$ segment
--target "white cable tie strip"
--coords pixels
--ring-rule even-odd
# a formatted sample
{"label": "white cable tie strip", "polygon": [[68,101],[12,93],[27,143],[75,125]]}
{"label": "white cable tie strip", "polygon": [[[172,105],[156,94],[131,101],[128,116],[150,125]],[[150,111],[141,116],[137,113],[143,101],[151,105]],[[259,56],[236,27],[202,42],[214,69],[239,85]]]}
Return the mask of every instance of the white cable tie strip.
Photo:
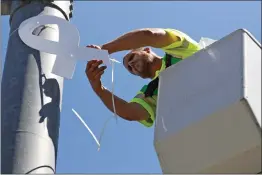
{"label": "white cable tie strip", "polygon": [[[117,121],[117,116],[115,107],[114,94],[114,77],[113,79],[114,75],[114,62],[120,63],[120,62],[112,58],[110,58],[112,65],[112,92],[111,90],[112,96],[112,102],[114,114],[115,118],[116,118],[116,123]],[[104,132],[106,128],[109,121],[110,121],[111,117],[109,117],[105,122],[101,132],[100,135],[99,139],[99,143],[101,143],[103,135],[104,135]],[[103,87],[106,89],[107,89],[104,85]]]}
{"label": "white cable tie strip", "polygon": [[99,141],[100,145],[102,142],[101,143],[102,139],[102,138],[104,134],[105,128],[106,128],[108,123],[112,117],[109,117],[105,122],[101,132],[100,134]]}
{"label": "white cable tie strip", "polygon": [[[19,27],[9,34],[9,38],[10,37],[17,31],[29,22],[31,21],[29,21],[22,26],[20,25]],[[44,15],[40,13],[41,14],[39,14],[34,17],[42,15]],[[31,26],[33,27],[29,29],[31,29],[35,26]],[[37,24],[39,23],[38,21]],[[55,28],[55,30],[56,30],[56,29]]]}
{"label": "white cable tie strip", "polygon": [[72,110],[78,118],[90,133],[97,144],[98,146],[98,152],[100,149],[100,144],[96,137],[91,130],[80,116],[72,107]]}
{"label": "white cable tie strip", "polygon": [[112,61],[112,101],[114,113],[114,115],[117,123],[117,116],[115,107],[114,92],[114,61]]}
{"label": "white cable tie strip", "polygon": [[[26,23],[22,26],[20,25],[19,27],[14,30],[9,34],[9,38],[13,36],[14,33],[15,35],[15,31],[16,32],[25,25],[28,23]],[[47,27],[54,29],[55,31],[56,29],[50,26]],[[33,25],[31,29],[30,27],[30,30],[34,27]],[[40,13],[39,15],[35,15],[37,16],[41,15]],[[117,62],[119,61],[115,60],[113,60]],[[8,48],[4,48],[5,50]],[[39,34],[40,33],[36,34],[39,35]],[[39,23],[38,21],[37,24]],[[28,20],[28,22],[29,22],[29,21]]]}
{"label": "white cable tie strip", "polygon": [[[16,32],[21,28],[24,26],[20,26],[14,30],[9,34],[9,38]],[[25,24],[27,24],[26,22]],[[31,28],[30,27],[30,29],[31,29]]]}
{"label": "white cable tie strip", "polygon": [[113,58],[111,58],[109,59],[113,62],[122,63]]}
{"label": "white cable tie strip", "polygon": [[[22,27],[24,27],[20,25],[19,27],[14,30],[9,34],[9,38],[17,31]],[[27,24],[26,22],[25,24]],[[38,15],[37,14],[37,16],[38,16]]]}
{"label": "white cable tie strip", "polygon": [[112,103],[113,107],[114,115],[116,119],[116,123],[117,121],[117,117],[115,105],[114,94],[114,62],[120,63],[120,62],[113,58],[110,58],[110,59],[112,62],[111,61],[112,65],[112,92],[111,90],[112,96]]}

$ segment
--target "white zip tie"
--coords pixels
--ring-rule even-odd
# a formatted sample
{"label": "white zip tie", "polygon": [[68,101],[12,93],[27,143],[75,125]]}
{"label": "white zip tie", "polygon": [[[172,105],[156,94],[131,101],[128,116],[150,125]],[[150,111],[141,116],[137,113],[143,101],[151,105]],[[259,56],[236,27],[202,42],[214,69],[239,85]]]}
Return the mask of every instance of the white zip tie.
{"label": "white zip tie", "polygon": [[[112,91],[111,89],[112,97],[112,103],[115,119],[116,117],[116,123],[117,121],[117,116],[115,107],[114,94],[114,62],[120,63],[120,62],[112,58],[110,58],[112,65]],[[110,121],[111,117],[109,117],[105,122],[101,132],[100,134],[99,141],[101,143],[102,138],[104,134],[104,132],[106,128],[109,121]]]}
{"label": "white zip tie", "polygon": [[[19,25],[19,27],[14,30],[9,34],[9,38],[13,36],[13,34],[19,30],[21,28],[29,22],[28,20],[28,22],[23,25],[23,26]],[[57,30],[55,28],[48,26],[48,28],[53,28],[51,29]],[[43,15],[41,14],[37,14],[39,15],[35,15],[38,16]],[[7,46],[6,48],[3,49],[6,50],[7,50]],[[31,29],[30,27],[30,30],[34,27],[34,25]],[[39,34],[40,33],[36,34],[39,35]],[[39,23],[38,21],[37,24]],[[46,26],[46,25],[45,24],[45,26]]]}
{"label": "white zip tie", "polygon": [[114,65],[115,59],[111,59],[112,63],[111,61],[112,65],[112,75],[111,73],[112,77],[112,92],[111,90],[112,96],[112,102],[114,114],[116,121],[117,123],[117,116],[115,107],[114,94]]}
{"label": "white zip tie", "polygon": [[80,116],[72,107],[72,110],[74,113],[86,128],[90,133],[97,144],[98,146],[98,152],[100,149],[100,144],[96,137],[91,130]]}
{"label": "white zip tie", "polygon": [[111,58],[109,59],[113,62],[122,63],[113,58]]}
{"label": "white zip tie", "polygon": [[[22,27],[24,27],[19,25],[19,27],[17,28],[9,34],[9,38],[17,31]],[[38,21],[37,23],[39,23]],[[27,24],[26,22],[25,24]],[[32,29],[31,27],[30,29]],[[37,16],[38,16],[38,15],[37,14]]]}
{"label": "white zip tie", "polygon": [[[110,121],[111,117],[108,118],[105,122],[99,137],[99,139],[98,141],[96,137],[91,130],[83,120],[77,112],[73,109],[72,110],[82,123],[88,130],[96,142],[98,146],[98,151],[100,150],[101,146],[102,136],[103,138],[104,132],[105,130],[109,121]],[[116,118],[117,121],[117,116],[115,107],[114,96],[114,62],[120,63],[120,62],[114,59],[110,59],[112,62],[112,92],[111,90],[112,96],[112,100],[114,115]]]}
{"label": "white zip tie", "polygon": [[108,118],[105,122],[101,132],[100,135],[99,140],[100,145],[101,143],[102,137],[104,134],[105,129],[108,123],[112,117],[111,116],[109,117]]}

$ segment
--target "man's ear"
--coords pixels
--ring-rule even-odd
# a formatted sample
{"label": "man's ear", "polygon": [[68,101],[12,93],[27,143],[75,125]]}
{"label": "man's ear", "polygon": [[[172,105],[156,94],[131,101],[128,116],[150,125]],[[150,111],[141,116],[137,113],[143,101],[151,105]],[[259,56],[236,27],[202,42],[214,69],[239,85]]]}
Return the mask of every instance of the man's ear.
{"label": "man's ear", "polygon": [[152,52],[150,51],[152,50],[148,47],[146,47],[142,50],[145,51],[148,53]]}

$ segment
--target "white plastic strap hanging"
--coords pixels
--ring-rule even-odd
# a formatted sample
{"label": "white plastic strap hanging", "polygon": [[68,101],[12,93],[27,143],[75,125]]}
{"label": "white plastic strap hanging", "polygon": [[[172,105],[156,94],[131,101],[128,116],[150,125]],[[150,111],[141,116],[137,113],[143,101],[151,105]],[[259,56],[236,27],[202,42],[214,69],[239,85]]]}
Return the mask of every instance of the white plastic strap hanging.
{"label": "white plastic strap hanging", "polygon": [[[80,116],[73,108],[72,110],[82,123],[90,133],[91,134],[93,138],[96,142],[98,146],[98,151],[100,150],[102,137],[103,137],[105,129],[106,129],[108,123],[112,117],[110,117],[105,121],[104,125],[100,134],[99,141],[96,137],[91,130]],[[115,107],[114,96],[114,62],[120,63],[120,62],[114,59],[112,59],[110,58],[112,66],[112,92],[111,90],[112,96],[112,100],[114,115],[116,118],[117,121],[117,116]]]}
{"label": "white plastic strap hanging", "polygon": [[112,92],[111,90],[112,96],[112,103],[113,107],[114,115],[116,119],[117,122],[117,116],[115,107],[114,94],[114,62],[120,63],[120,62],[116,60],[111,58],[110,61],[111,59],[112,69],[112,75],[111,73],[112,79],[112,83],[111,81],[112,85]]}
{"label": "white plastic strap hanging", "polygon": [[[120,62],[112,58],[110,58],[110,59],[112,66],[112,82],[111,80],[112,86],[112,91],[111,89],[112,97],[112,102],[113,110],[116,121],[117,123],[117,117],[115,105],[114,96],[114,62],[120,63]],[[100,134],[99,141],[101,143],[102,138],[104,134],[104,132],[106,128],[108,123],[112,117],[110,116],[105,122],[103,126],[102,130]]]}
{"label": "white plastic strap hanging", "polygon": [[74,113],[86,128],[89,132],[95,141],[98,147],[98,152],[100,149],[100,144],[96,137],[93,133],[92,131],[85,122],[80,116],[73,108],[72,110]]}

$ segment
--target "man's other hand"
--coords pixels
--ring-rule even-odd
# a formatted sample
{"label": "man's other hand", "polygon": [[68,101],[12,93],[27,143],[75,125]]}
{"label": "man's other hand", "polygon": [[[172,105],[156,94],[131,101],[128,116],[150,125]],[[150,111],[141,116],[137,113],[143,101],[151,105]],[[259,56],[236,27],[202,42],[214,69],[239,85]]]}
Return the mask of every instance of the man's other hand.
{"label": "man's other hand", "polygon": [[85,71],[91,85],[91,86],[96,93],[99,94],[103,89],[101,81],[101,77],[104,72],[104,71],[106,68],[106,66],[99,66],[103,63],[102,60],[92,60],[88,62],[86,67],[86,71]]}

